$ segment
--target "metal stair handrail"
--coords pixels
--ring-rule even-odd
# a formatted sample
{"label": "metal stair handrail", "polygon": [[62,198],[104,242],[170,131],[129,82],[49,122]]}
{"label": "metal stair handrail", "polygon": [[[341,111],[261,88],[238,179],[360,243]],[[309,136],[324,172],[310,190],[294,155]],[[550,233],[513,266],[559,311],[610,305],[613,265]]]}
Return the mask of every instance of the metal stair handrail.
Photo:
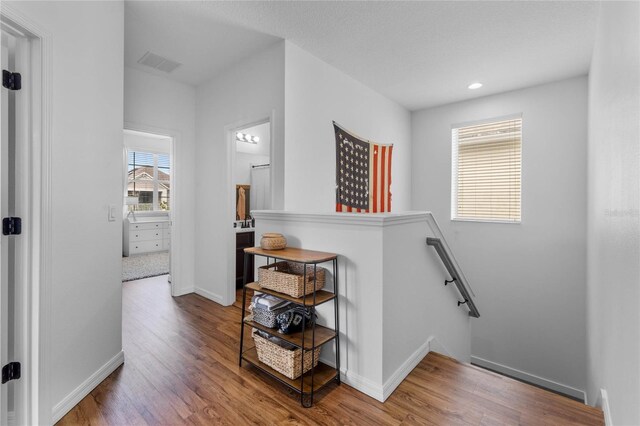
{"label": "metal stair handrail", "polygon": [[426,241],[427,245],[434,247],[451,277],[449,281],[445,280],[445,285],[453,281],[464,300],[465,301],[459,301],[457,305],[466,304],[469,310],[469,316],[477,318],[481,316],[469,292],[467,282],[463,274],[458,272],[455,264],[450,257],[448,251],[440,238],[431,237],[427,237]]}

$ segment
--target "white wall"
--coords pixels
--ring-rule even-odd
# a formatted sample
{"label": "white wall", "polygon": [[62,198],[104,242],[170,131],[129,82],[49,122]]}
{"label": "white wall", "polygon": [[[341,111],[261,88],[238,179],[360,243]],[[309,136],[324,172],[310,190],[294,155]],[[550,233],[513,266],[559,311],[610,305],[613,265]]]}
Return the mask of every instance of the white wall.
{"label": "white wall", "polygon": [[336,121],[361,137],[383,144],[394,144],[392,171],[392,212],[408,211],[410,207],[411,152],[410,115],[404,108],[291,43],[286,41],[285,100],[286,115],[285,190],[285,209],[292,211],[320,212],[335,211],[335,140],[332,121]]}
{"label": "white wall", "polygon": [[195,163],[196,185],[196,210],[195,225],[198,230],[195,240],[195,284],[197,292],[219,303],[231,304],[236,296],[232,286],[235,281],[235,237],[232,226],[235,204],[233,176],[229,172],[229,150],[235,151],[235,143],[227,139],[226,126],[239,125],[242,121],[259,120],[273,116],[272,129],[272,170],[273,206],[280,209],[283,205],[284,135],[284,42],[279,42],[267,49],[237,64],[212,80],[197,87],[197,155]]}
{"label": "white wall", "polygon": [[235,177],[233,182],[236,184],[250,185],[251,169],[251,165],[268,164],[271,157],[267,156],[254,155],[238,152],[236,154],[236,162],[234,173]]}
{"label": "white wall", "polygon": [[55,2],[8,2],[4,3],[49,34],[52,40],[51,122],[52,134],[51,158],[52,230],[52,267],[50,272],[51,318],[47,319],[50,329],[49,393],[51,406],[43,409],[56,417],[61,416],[74,396],[82,396],[91,389],[82,388],[75,395],[71,394],[95,373],[114,359],[121,361],[122,340],[121,335],[121,218],[111,223],[107,221],[108,205],[122,206],[123,47],[124,13],[122,2]]}
{"label": "white wall", "polygon": [[588,259],[589,403],[596,402],[601,388],[607,391],[613,425],[640,425],[640,297],[640,37],[640,4],[636,2],[614,3],[603,2],[589,78],[589,102]]}
{"label": "white wall", "polygon": [[[435,252],[424,243],[427,236],[438,236],[431,229],[431,215],[427,212],[364,214],[338,213],[298,213],[275,211],[259,211],[255,213],[257,235],[266,232],[279,232],[286,236],[291,247],[302,247],[338,254],[338,269],[341,372],[345,383],[383,402],[422,359],[429,349],[450,349],[449,355],[465,362],[469,361],[470,320],[466,307],[456,307],[457,295],[453,286],[443,287],[444,269]],[[331,328],[335,327],[333,301],[318,306],[318,322]],[[333,366],[335,359],[334,345],[328,344],[322,348],[321,360]],[[327,275],[327,290],[333,290],[333,275]],[[331,271],[331,262],[318,265]],[[256,265],[264,265],[265,258],[258,258]]]}
{"label": "white wall", "polygon": [[174,137],[173,173],[175,189],[172,193],[172,278],[175,294],[182,294],[193,291],[194,276],[195,202],[195,142],[196,93],[194,87],[130,68],[125,68],[124,89],[124,116],[127,127],[164,134],[169,134]]}
{"label": "white wall", "polygon": [[[462,362],[470,362],[471,348],[469,309],[465,306],[458,306],[457,302],[463,299],[454,285],[443,286],[443,281],[449,277],[436,251],[425,243],[427,237],[443,238],[430,214],[422,212],[422,220],[397,226],[385,227],[383,239],[383,329],[384,342],[383,363],[383,379],[387,388],[394,387],[390,384],[397,382],[398,372],[407,370],[407,364],[413,368],[412,361],[416,363],[421,361],[427,350],[433,350],[454,358]],[[390,395],[388,388],[386,396]]]}
{"label": "white wall", "polygon": [[[586,386],[586,309],[586,211],[587,80],[584,76],[554,83],[424,110],[412,113],[413,161],[413,208],[431,210],[440,224],[447,240],[477,295],[481,318],[472,321],[472,356],[494,363],[493,367],[514,374],[513,369],[559,383],[542,382],[547,386],[579,396]],[[451,125],[471,121],[523,113],[522,224],[504,224],[451,221]]]}
{"label": "white wall", "polygon": [[125,130],[123,134],[124,142],[124,147],[134,150],[145,152],[161,153],[170,154],[171,150],[171,137],[157,137],[159,136],[135,131]]}

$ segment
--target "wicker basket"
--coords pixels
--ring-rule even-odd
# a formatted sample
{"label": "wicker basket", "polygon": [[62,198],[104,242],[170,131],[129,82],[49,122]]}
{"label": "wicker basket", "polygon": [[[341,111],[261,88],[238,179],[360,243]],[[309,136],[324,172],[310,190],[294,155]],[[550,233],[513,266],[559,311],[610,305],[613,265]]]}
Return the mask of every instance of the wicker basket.
{"label": "wicker basket", "polygon": [[[258,274],[259,279],[258,284],[262,287],[299,298],[306,294],[313,293],[314,289],[314,267],[308,265],[306,272],[306,281],[303,273],[304,267],[300,264],[288,262],[278,262],[268,265],[259,267]],[[323,288],[325,283],[325,269],[320,267],[316,267],[317,272],[315,289],[317,291]]]}
{"label": "wicker basket", "polygon": [[[302,360],[301,347],[294,350],[285,349],[270,341],[261,337],[254,332],[252,336],[254,340],[259,360],[285,376],[293,380],[299,377],[303,374],[302,367]],[[304,373],[310,370],[312,365],[312,354],[311,350],[306,350],[304,358]],[[314,367],[317,366],[321,348],[315,348]]]}
{"label": "wicker basket", "polygon": [[286,238],[282,234],[276,233],[266,233],[262,235],[260,242],[260,247],[265,250],[280,250],[286,248],[287,242]]}

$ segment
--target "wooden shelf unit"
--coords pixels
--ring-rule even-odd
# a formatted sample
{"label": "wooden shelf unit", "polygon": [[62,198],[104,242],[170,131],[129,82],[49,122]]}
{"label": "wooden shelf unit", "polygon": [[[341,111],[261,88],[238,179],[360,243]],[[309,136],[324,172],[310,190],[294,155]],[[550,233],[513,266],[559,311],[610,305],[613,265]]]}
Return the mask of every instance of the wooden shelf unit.
{"label": "wooden shelf unit", "polygon": [[[312,341],[312,329],[307,329],[304,333],[304,348],[308,350],[317,347],[321,346],[329,342],[336,337],[336,332],[329,328],[323,326],[317,325],[315,331],[315,346]],[[245,319],[244,321],[245,325],[255,328],[277,337],[300,348],[303,346],[303,332],[298,332],[287,335],[278,333],[276,329],[269,328],[251,320]]]}
{"label": "wooden shelf unit", "polygon": [[[338,258],[336,254],[293,248],[286,248],[282,250],[265,250],[259,247],[244,248],[245,264],[245,270],[248,264],[249,256],[259,256],[267,258],[267,265],[272,261],[283,260],[302,264],[305,270],[308,265],[315,265],[327,262],[332,262],[333,272],[333,292],[322,290],[316,290],[302,298],[295,298],[288,295],[261,287],[258,283],[247,283],[246,278],[243,287],[243,294],[239,362],[240,367],[243,360],[267,374],[301,395],[300,399],[302,407],[310,407],[313,403],[314,393],[333,381],[340,385],[340,353],[338,279]],[[272,295],[304,307],[311,308],[314,317],[316,307],[327,302],[334,301],[335,330],[318,324],[314,321],[309,328],[303,327],[303,331],[287,335],[279,334],[276,329],[271,329],[246,318],[246,301],[247,289]],[[321,362],[300,377],[293,380],[283,375],[259,360],[257,352],[255,348],[243,350],[245,327],[255,328],[288,342],[299,348],[304,348],[300,356],[310,356],[315,357],[315,349],[331,342],[335,342],[335,368]],[[305,396],[308,400],[308,404],[305,403]]]}
{"label": "wooden shelf unit", "polygon": [[[310,372],[305,373],[304,375],[294,380],[285,376],[263,363],[259,360],[257,352],[255,348],[251,348],[243,353],[243,359],[276,379],[282,383],[295,390],[299,391],[302,385],[303,392],[307,394],[312,392],[311,376]],[[337,370],[319,361],[313,372],[313,392],[316,392],[337,378]],[[300,382],[304,379],[303,383]]]}
{"label": "wooden shelf unit", "polygon": [[[314,306],[313,295],[309,295],[305,298],[295,298],[289,295],[285,294],[261,287],[259,283],[252,283],[246,284],[246,288],[255,291],[269,294],[294,303],[299,305],[303,305],[307,307]],[[334,293],[322,290],[318,290],[316,293],[316,299],[315,306],[317,306],[334,299],[337,296]]]}

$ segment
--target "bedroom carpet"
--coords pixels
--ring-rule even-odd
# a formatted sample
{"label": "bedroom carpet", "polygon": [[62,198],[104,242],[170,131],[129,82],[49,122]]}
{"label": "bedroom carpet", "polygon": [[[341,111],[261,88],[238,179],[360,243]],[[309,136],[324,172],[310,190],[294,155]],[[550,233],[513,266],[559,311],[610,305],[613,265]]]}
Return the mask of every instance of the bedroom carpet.
{"label": "bedroom carpet", "polygon": [[145,278],[168,274],[170,270],[169,267],[169,252],[159,252],[161,253],[141,254],[122,258],[123,266],[123,272],[122,281],[125,282]]}

